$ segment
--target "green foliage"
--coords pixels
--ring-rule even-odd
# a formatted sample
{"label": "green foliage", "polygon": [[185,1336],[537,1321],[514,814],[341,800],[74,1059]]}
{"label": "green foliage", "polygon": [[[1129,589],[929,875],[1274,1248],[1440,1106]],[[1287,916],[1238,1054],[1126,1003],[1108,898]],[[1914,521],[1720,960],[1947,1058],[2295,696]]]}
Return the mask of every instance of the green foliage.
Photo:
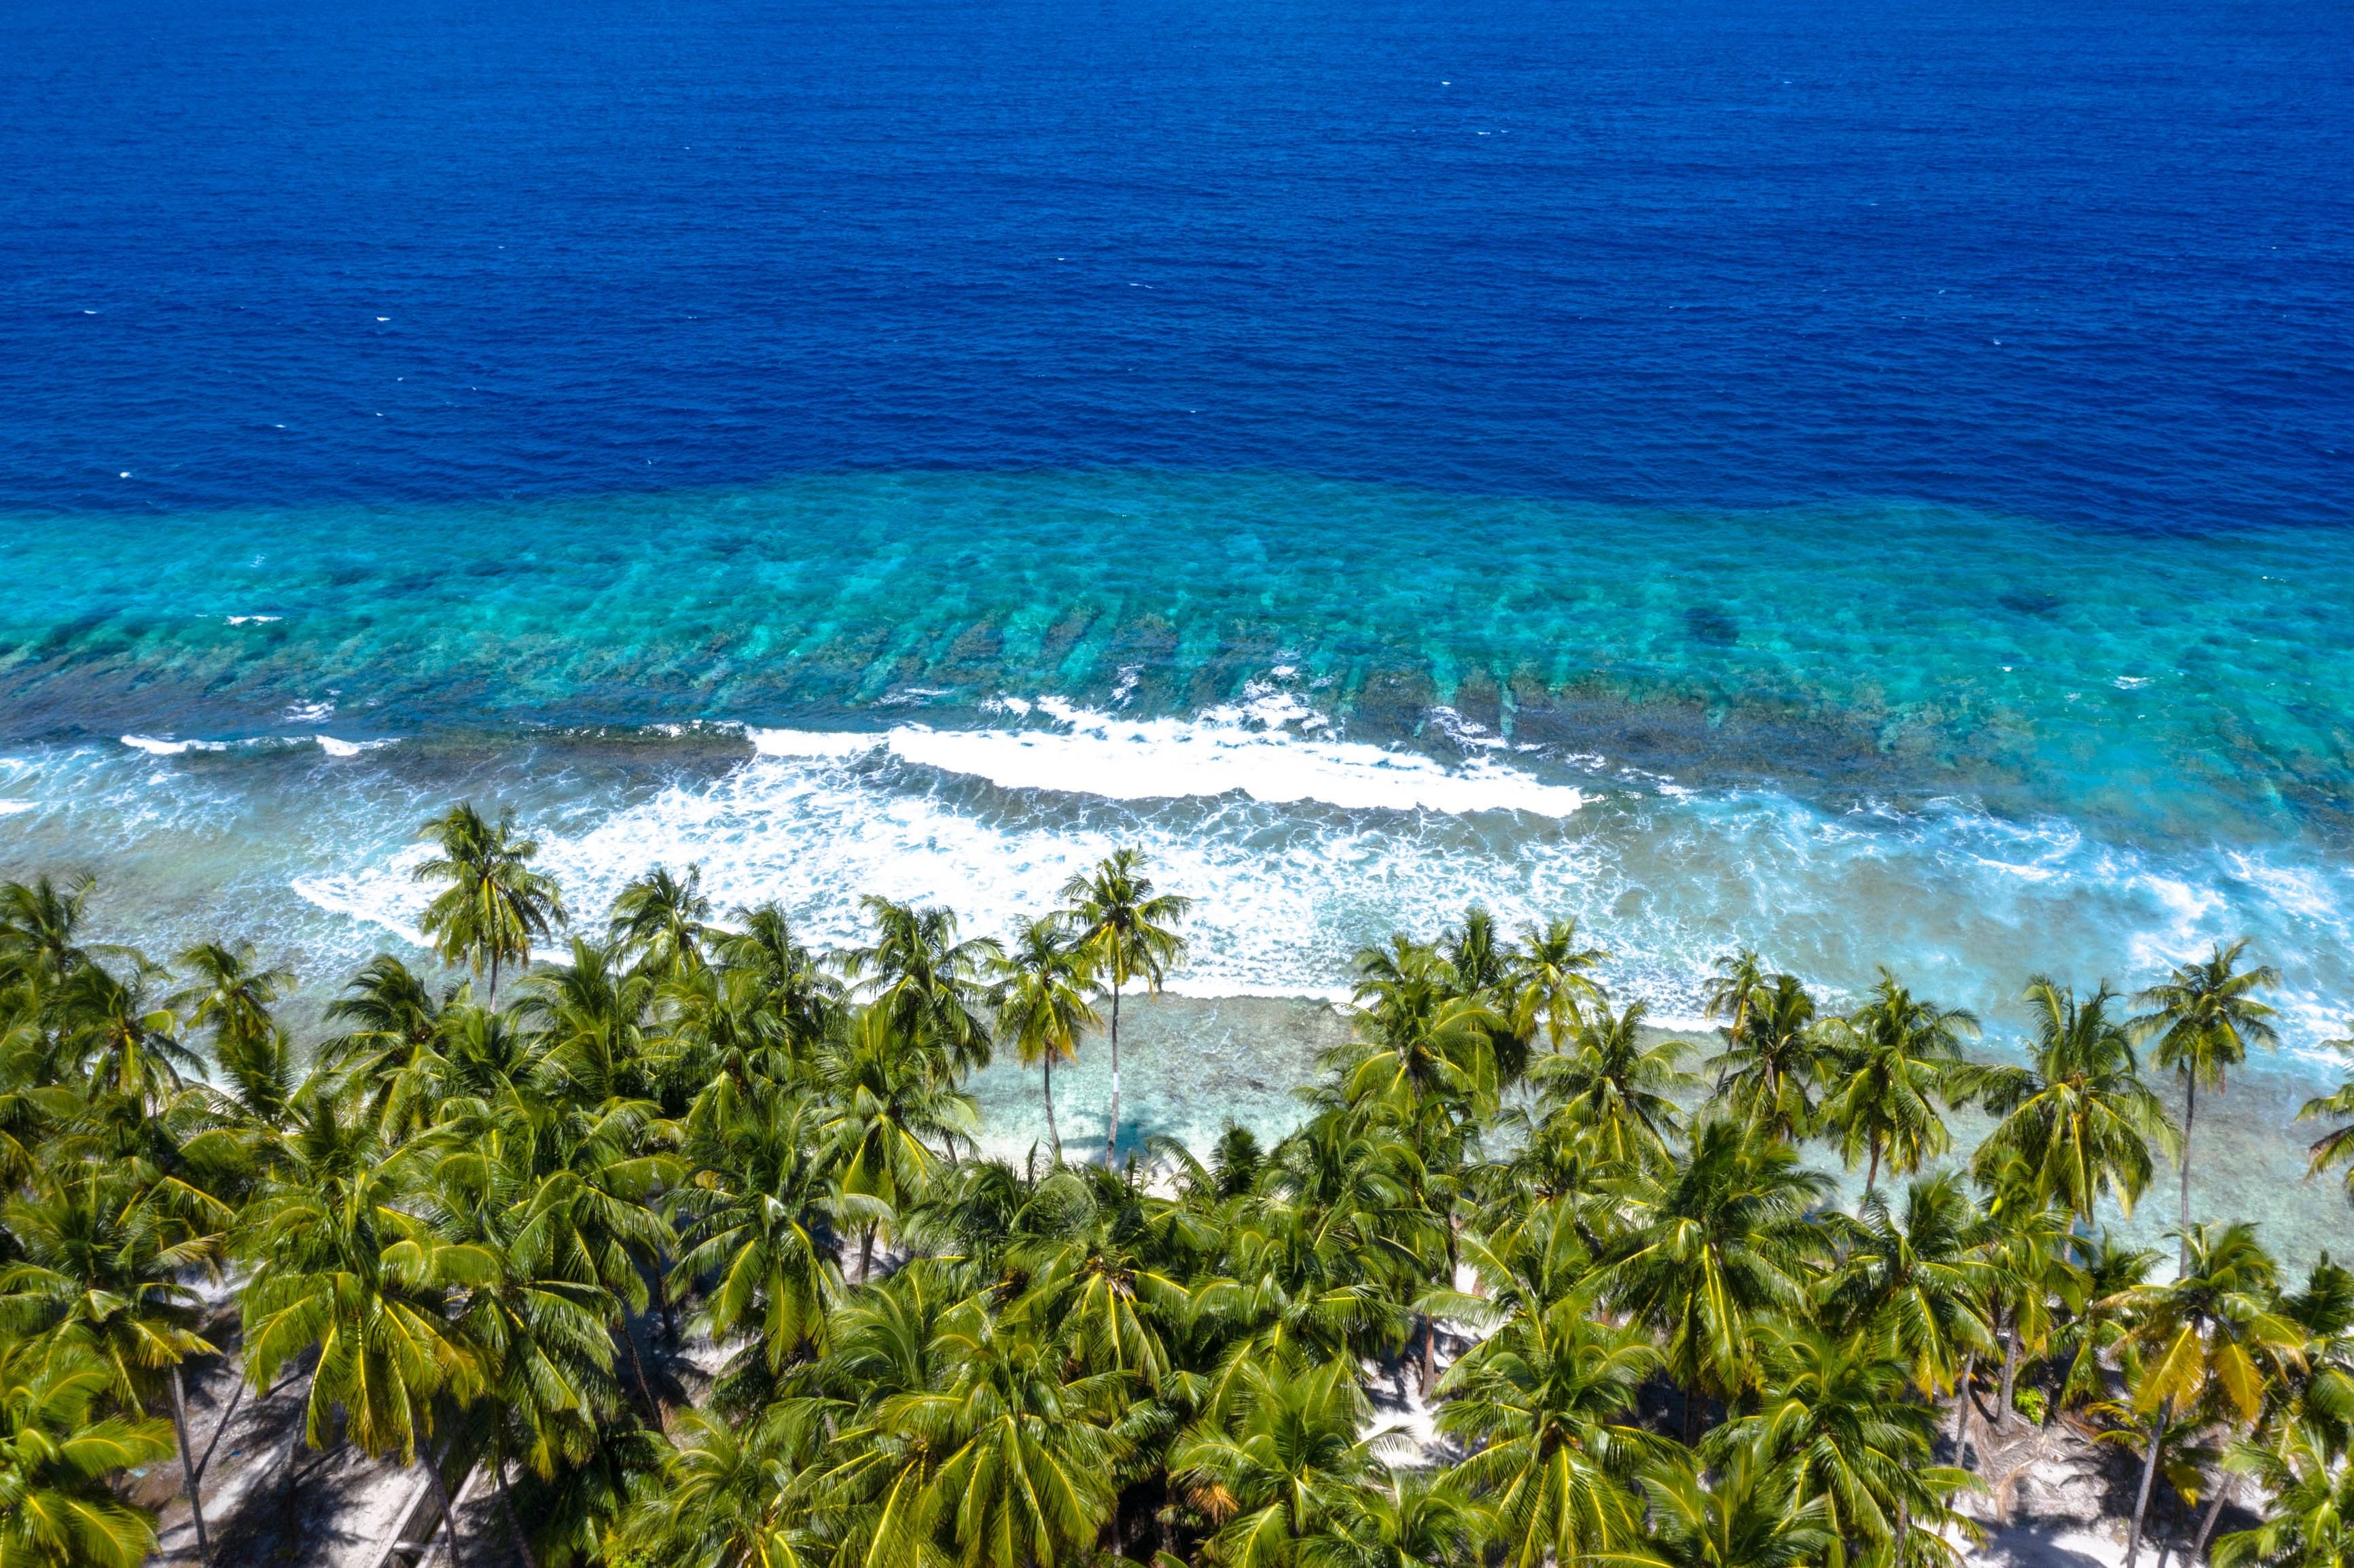
{"label": "green foliage", "polygon": [[[816,954],[773,905],[716,916],[695,870],[652,870],[547,959],[566,906],[514,822],[459,806],[429,824],[434,948],[482,983],[376,957],[326,1007],[327,1038],[295,1040],[279,1016],[296,981],[238,942],[200,943],[164,966],[89,939],[86,882],[0,885],[0,1563],[130,1565],[152,1548],[153,1520],[118,1500],[116,1476],[170,1454],[163,1411],[188,1357],[211,1354],[198,1281],[228,1278],[244,1324],[236,1372],[260,1389],[293,1375],[302,1438],[401,1459],[454,1451],[489,1465],[500,1529],[535,1568],[1534,1568],[1577,1560],[1616,1568],[1939,1568],[1970,1532],[1953,1503],[1975,1478],[1935,1461],[1959,1386],[1999,1362],[2020,1414],[2104,1422],[2187,1499],[2215,1491],[2219,1449],[2279,1499],[2270,1523],[2221,1543],[2218,1562],[2349,1568],[2336,1522],[2354,1414],[2354,1276],[2326,1262],[2292,1293],[2245,1226],[2190,1227],[2175,1282],[2084,1224],[2105,1194],[2130,1202],[2171,1139],[2131,1045],[2135,1027],[2159,1035],[2158,1060],[2204,1087],[2269,1027],[2237,947],[2153,987],[2141,1022],[2041,980],[2031,1067],[1965,1063],[1972,1020],[1882,981],[1841,1015],[1748,951],[1720,963],[1709,999],[1723,1046],[1694,1078],[1638,1003],[1610,1004],[1602,948],[1568,919],[1505,930],[1478,906],[1429,942],[1402,935],[1360,953],[1352,1026],[1277,1139],[1232,1125],[1207,1151],[1156,1139],[1123,1165],[1065,1162],[1050,1077],[1103,1030],[1116,1075],[1120,998],[1181,962],[1187,900],[1158,890],[1134,851],[1112,853],[1003,943],[963,935],[949,910],[868,898],[868,941]],[[1017,1165],[985,1158],[968,1077],[1002,1047],[1042,1074],[1050,1145]],[[1940,1107],[1982,1096],[2004,1120],[1962,1179],[1918,1172],[1948,1147]],[[1373,1400],[1412,1378],[1450,1462],[1436,1464]],[[1845,1213],[1801,1149],[1814,1139],[1868,1171],[1866,1198]]]}

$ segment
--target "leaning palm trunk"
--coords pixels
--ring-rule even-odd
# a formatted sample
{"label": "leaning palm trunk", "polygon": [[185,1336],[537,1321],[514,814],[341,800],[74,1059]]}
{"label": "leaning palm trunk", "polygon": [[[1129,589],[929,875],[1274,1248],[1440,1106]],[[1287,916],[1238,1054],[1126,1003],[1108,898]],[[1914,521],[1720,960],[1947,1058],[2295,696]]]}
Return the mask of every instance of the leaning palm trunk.
{"label": "leaning palm trunk", "polygon": [[173,1418],[183,1470],[186,1493],[188,1499],[196,1540],[199,1563],[209,1564],[210,1553],[199,1486],[199,1476],[190,1439],[186,1417],[185,1386],[185,1365],[184,1361],[173,1367],[171,1389],[173,1403]]}
{"label": "leaning palm trunk", "polygon": [[1063,1162],[1063,1153],[1055,1119],[1052,1086],[1052,1065],[1054,1052],[1050,1047],[1042,1058],[1044,1076],[1044,1098],[1045,1118],[1050,1136],[1050,1142],[1055,1165],[1059,1168]]}
{"label": "leaning palm trunk", "polygon": [[[454,1531],[454,1504],[441,1473],[441,1465],[455,1447],[454,1434],[450,1446],[439,1460],[429,1454],[419,1456],[439,1510],[442,1542],[451,1568],[459,1568],[460,1560]],[[426,1554],[420,1554],[420,1566]]]}
{"label": "leaning palm trunk", "polygon": [[2163,1442],[2170,1425],[2171,1399],[2161,1404],[2158,1423],[2152,1433],[2131,1524],[2125,1568],[2135,1568],[2147,1507],[2151,1495]]}
{"label": "leaning palm trunk", "polygon": [[2189,1556],[2194,1560],[2205,1552],[2209,1539],[2232,1488],[2231,1478],[2219,1477],[2214,1493],[2203,1515]]}
{"label": "leaning palm trunk", "polygon": [[1116,1148],[1119,1118],[1119,1098],[1120,1084],[1119,1054],[1120,983],[1116,977],[1113,991],[1113,1001],[1109,1036],[1111,1065],[1110,1076],[1109,1118],[1107,1132],[1105,1160],[1107,1170],[1114,1168],[1116,1161]]}

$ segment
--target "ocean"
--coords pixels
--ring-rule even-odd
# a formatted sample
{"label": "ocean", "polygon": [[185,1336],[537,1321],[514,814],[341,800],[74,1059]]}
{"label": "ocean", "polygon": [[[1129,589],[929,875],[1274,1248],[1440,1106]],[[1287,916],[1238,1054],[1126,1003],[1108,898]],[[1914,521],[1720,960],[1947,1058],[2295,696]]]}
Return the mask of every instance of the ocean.
{"label": "ocean", "polygon": [[[722,905],[778,898],[820,943],[851,939],[860,892],[949,904],[983,934],[1045,907],[1069,871],[1125,842],[1200,905],[1178,990],[1199,999],[1343,995],[1356,947],[1484,904],[1510,923],[1575,914],[1614,952],[1613,991],[1690,1022],[1712,959],[1739,943],[1845,997],[1886,967],[2014,1046],[2029,974],[2128,988],[2240,934],[2285,971],[2284,1084],[2334,1083],[2354,1001],[2354,13],[2330,6],[2077,3],[1176,4],[220,5],[18,2],[0,21],[0,874],[90,869],[103,927],[162,952],[214,932],[249,935],[302,972],[311,1009],[368,952],[411,949],[416,824],[456,797],[514,805],[584,912],[651,863],[698,864]],[[1302,1036],[1279,1010],[1204,1001],[1222,1044],[1140,1116],[1190,1130],[1244,1103],[1278,1119]],[[2247,1134],[2289,1147],[2272,1109]]]}

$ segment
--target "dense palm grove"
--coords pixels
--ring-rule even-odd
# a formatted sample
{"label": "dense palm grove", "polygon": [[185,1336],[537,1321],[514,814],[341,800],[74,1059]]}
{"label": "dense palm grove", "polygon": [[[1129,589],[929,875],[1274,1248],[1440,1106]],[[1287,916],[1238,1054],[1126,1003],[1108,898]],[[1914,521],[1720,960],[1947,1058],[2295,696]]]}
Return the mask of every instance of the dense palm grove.
{"label": "dense palm grove", "polygon": [[[299,1389],[307,1414],[278,1466],[291,1487],[301,1446],[340,1443],[421,1467],[443,1494],[472,1472],[493,1489],[495,1537],[445,1545],[558,1565],[1050,1568],[1124,1560],[1240,1568],[1463,1568],[1585,1559],[1613,1568],[1937,1568],[1967,1546],[1970,1436],[2063,1418],[2136,1456],[2136,1549],[2154,1497],[2171,1494],[2216,1562],[2354,1568],[2354,1276],[2327,1262],[2287,1280],[2249,1227],[2196,1214],[2191,1114],[2172,1121],[2146,1072],[2197,1096],[2270,1038],[2267,972],[2228,947],[2129,999],[2038,978],[2027,992],[2041,1027],[2025,1065],[1988,1065],[1964,1054],[1975,1021],[1883,981],[1842,1015],[1744,952],[1719,966],[1714,1054],[1663,1040],[1599,982],[1607,958],[1567,921],[1507,937],[1477,909],[1434,944],[1401,938],[1361,955],[1352,1044],[1330,1053],[1295,1131],[1269,1146],[1234,1128],[1208,1152],[1062,1141],[1013,1164],[982,1157],[968,1075],[1002,1052],[1050,1076],[1079,1050],[1117,1054],[1119,1007],[1181,959],[1185,909],[1128,853],[1109,858],[1008,942],[964,939],[948,913],[868,899],[869,944],[815,955],[772,906],[716,916],[691,872],[632,884],[599,925],[574,921],[512,825],[461,807],[433,822],[427,934],[470,980],[451,987],[382,956],[338,993],[326,1038],[299,1048],[276,1014],[294,981],[226,942],[157,962],[90,939],[80,882],[0,887],[0,1566],[138,1563],[155,1541],[122,1474],[168,1461],[194,1497],[211,1451],[186,1397],[186,1364],[212,1354],[202,1289],[234,1289],[242,1389]],[[2101,1202],[2138,1199],[2171,1157],[2183,1168],[2176,1255],[2132,1251],[2098,1228]],[[1801,1154],[1820,1142],[1867,1180],[1851,1213]],[[1999,1119],[1975,1151],[1951,1150],[1944,1115],[1972,1103]],[[2354,1157],[2353,1124],[2315,1145],[2317,1169]],[[1426,1446],[1377,1414],[1376,1397],[1436,1426]],[[2264,1521],[2208,1539],[2235,1493]],[[2354,1122],[2354,1085],[2307,1110]]]}

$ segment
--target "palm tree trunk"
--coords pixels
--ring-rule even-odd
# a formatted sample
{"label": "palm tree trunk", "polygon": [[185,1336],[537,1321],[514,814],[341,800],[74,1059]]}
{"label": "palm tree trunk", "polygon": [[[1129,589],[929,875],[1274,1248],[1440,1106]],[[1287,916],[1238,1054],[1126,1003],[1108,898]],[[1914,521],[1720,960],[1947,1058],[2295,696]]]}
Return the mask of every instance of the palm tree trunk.
{"label": "palm tree trunk", "polygon": [[871,1224],[862,1228],[859,1282],[863,1286],[868,1283],[871,1276],[871,1266],[875,1228]]}
{"label": "palm tree trunk", "polygon": [[1877,1170],[1880,1162],[1881,1151],[1879,1141],[1876,1137],[1870,1141],[1870,1158],[1867,1181],[1867,1194],[1871,1193],[1876,1187]]}
{"label": "palm tree trunk", "polygon": [[1997,1430],[2008,1430],[2014,1411],[2015,1382],[2019,1358],[2019,1341],[2015,1324],[2007,1323],[2004,1331],[2004,1360],[2000,1396],[1996,1420]]}
{"label": "palm tree trunk", "polygon": [[499,969],[499,956],[495,949],[491,953],[488,969],[488,992],[485,1005],[488,1010],[495,1011],[495,998]]}
{"label": "palm tree trunk", "polygon": [[2186,1102],[2181,1155],[2179,1224],[2180,1248],[2178,1268],[2178,1278],[2188,1275],[2190,1221],[2191,1139],[2194,1123],[2197,1082],[2195,1074],[2186,1075]]}
{"label": "palm tree trunk", "polygon": [[[420,1457],[440,1515],[440,1531],[451,1568],[459,1568],[460,1559],[454,1528],[454,1506],[440,1471],[441,1461],[428,1455]],[[441,1459],[449,1456],[446,1450]]]}
{"label": "palm tree trunk", "polygon": [[512,1499],[504,1462],[501,1461],[495,1467],[494,1475],[502,1510],[507,1523],[518,1554],[525,1568],[537,1568],[535,1556],[520,1524]]}
{"label": "palm tree trunk", "polygon": [[1058,1168],[1064,1161],[1055,1118],[1051,1078],[1054,1052],[1050,1046],[1043,1057],[1044,1109],[1055,1161]]}
{"label": "palm tree trunk", "polygon": [[659,1402],[652,1393],[645,1373],[633,1330],[624,1310],[621,1324],[624,1340],[631,1358],[634,1377],[648,1413],[653,1419],[658,1429],[666,1430],[666,1423]]}
{"label": "palm tree trunk", "polygon": [[2161,1404],[2158,1421],[2152,1434],[2130,1528],[2128,1545],[2124,1568],[2135,1568],[2147,1507],[2151,1495],[2163,1442],[2170,1423],[2171,1400]]}
{"label": "palm tree trunk", "polygon": [[1696,1446],[1700,1435],[1702,1410],[1702,1396],[1696,1383],[1684,1391],[1685,1404],[1682,1425],[1682,1440],[1688,1448]]}
{"label": "palm tree trunk", "polygon": [[1423,1321],[1424,1328],[1420,1378],[1420,1392],[1422,1399],[1426,1403],[1431,1397],[1435,1383],[1435,1319],[1426,1313]]}
{"label": "palm tree trunk", "polygon": [[1975,1372],[1975,1355],[1967,1358],[1955,1387],[1956,1411],[1952,1437],[1956,1466],[1963,1465],[1967,1438],[1967,1417],[1970,1404],[1970,1384]]}
{"label": "palm tree trunk", "polygon": [[2213,1497],[2203,1515],[2189,1556],[2194,1559],[2204,1553],[2209,1539],[2231,1489],[2230,1478],[2219,1476]]}
{"label": "palm tree trunk", "polygon": [[1114,1168],[1119,1114],[1120,1071],[1119,1066],[1119,1026],[1121,992],[1119,981],[1115,979],[1110,1033],[1111,1074],[1110,1078],[1109,1119],[1107,1133],[1105,1161],[1107,1169]]}
{"label": "palm tree trunk", "polygon": [[208,1564],[210,1560],[209,1547],[198,1482],[198,1476],[190,1440],[186,1410],[185,1383],[185,1361],[174,1365],[172,1377],[173,1417],[184,1474],[185,1489],[188,1499],[198,1549],[199,1563]]}

